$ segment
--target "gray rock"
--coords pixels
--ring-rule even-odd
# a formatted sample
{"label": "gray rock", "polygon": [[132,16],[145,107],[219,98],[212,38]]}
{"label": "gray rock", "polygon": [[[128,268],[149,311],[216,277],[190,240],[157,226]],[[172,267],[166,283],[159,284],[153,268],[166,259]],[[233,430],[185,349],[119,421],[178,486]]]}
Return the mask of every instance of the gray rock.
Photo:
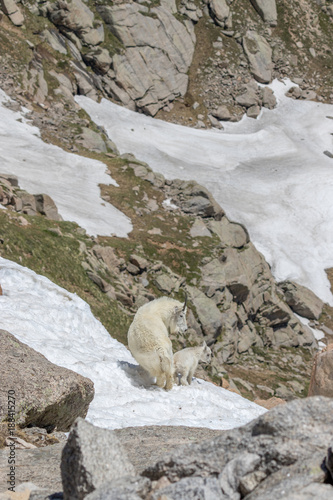
{"label": "gray rock", "polygon": [[170,277],[170,276],[166,274],[162,274],[158,276],[153,280],[157,288],[163,293],[165,293],[169,295],[175,287],[175,280]]}
{"label": "gray rock", "polygon": [[21,211],[26,214],[29,215],[36,215],[37,213],[36,201],[35,196],[24,191],[18,190],[15,194],[21,201]]}
{"label": "gray rock", "polygon": [[219,26],[224,27],[227,19],[228,18],[230,13],[230,9],[226,1],[227,0],[209,0],[209,7],[212,14],[212,16],[215,21]]}
{"label": "gray rock", "polygon": [[134,475],[134,470],[114,432],[94,426],[79,418],[73,425],[66,444],[62,452],[61,471],[64,495],[64,500],[82,499],[92,492],[106,483],[123,476],[130,475]]}
{"label": "gray rock", "polygon": [[218,308],[213,300],[208,298],[204,293],[197,289],[193,287],[187,287],[191,298],[191,301],[195,308],[200,323],[204,334],[212,337],[216,337],[220,334],[222,327],[222,315]]}
{"label": "gray rock", "polygon": [[37,211],[51,220],[61,221],[63,219],[59,213],[55,203],[51,197],[49,195],[45,194],[36,194],[38,195],[34,195],[34,197],[36,201],[36,207]]}
{"label": "gray rock", "polygon": [[242,106],[248,108],[252,106],[257,105],[259,101],[259,97],[254,89],[248,89],[246,92],[240,95],[236,96],[236,102]]}
{"label": "gray rock", "polygon": [[125,476],[106,483],[85,497],[86,500],[140,500],[148,494],[151,488],[151,484],[150,479],[139,476]]}
{"label": "gray rock", "polygon": [[89,65],[98,73],[103,74],[107,73],[110,68],[111,63],[112,59],[107,49],[101,48],[95,48],[90,51],[84,54],[83,57],[84,62]]}
{"label": "gray rock", "polygon": [[63,29],[74,32],[85,44],[96,45],[104,41],[104,32],[94,27],[94,13],[80,0],[72,0],[69,2],[62,0],[57,0],[56,2],[47,4],[47,15],[53,23],[61,29]]}
{"label": "gray rock", "polygon": [[10,186],[14,187],[18,187],[18,177],[12,174],[0,173],[0,181],[6,180],[9,184]]}
{"label": "gray rock", "polygon": [[255,106],[251,106],[247,111],[247,116],[251,118],[255,119],[259,116],[261,109],[259,105],[253,105]]}
{"label": "gray rock", "polygon": [[223,128],[223,126],[220,121],[211,114],[209,114],[208,117],[209,120],[212,126],[213,127],[222,130]]}
{"label": "gray rock", "polygon": [[81,95],[84,95],[96,101],[98,100],[98,94],[96,88],[96,82],[93,77],[94,76],[90,74],[81,66],[83,65],[78,62],[71,61],[70,64],[73,70],[73,73],[75,77],[78,89],[78,93]]}
{"label": "gray rock", "polygon": [[311,396],[319,395],[333,398],[333,376],[332,378],[333,370],[333,344],[330,344],[321,352],[316,353],[314,360],[311,376],[309,391],[308,395]]}
{"label": "gray rock", "polygon": [[146,270],[148,268],[149,262],[144,258],[138,255],[134,254],[133,253],[130,257],[130,262],[136,266],[142,271]]}
{"label": "gray rock", "polygon": [[[221,498],[240,498],[239,489],[245,493],[248,500],[274,498],[283,498],[283,491],[292,492],[299,499],[304,488],[311,492],[313,487],[326,480],[326,469],[322,467],[332,435],[333,415],[333,399],[319,397],[313,397],[302,400],[296,400],[284,405],[280,405],[244,426],[224,432],[212,440],[198,444],[185,446],[167,455],[153,466],[147,468],[142,474],[152,480],[156,480],[163,476],[176,485],[188,478],[188,484],[199,479],[218,477],[221,489],[226,496]],[[333,492],[332,485],[321,485],[326,498],[328,492]],[[326,486],[332,489],[327,490]]]}
{"label": "gray rock", "polygon": [[275,0],[251,0],[251,2],[260,15],[263,19],[266,22],[272,26],[276,26],[277,24],[277,13],[276,4]]}
{"label": "gray rock", "polygon": [[20,392],[17,402],[17,423],[22,426],[34,425],[51,429],[57,427],[57,430],[68,431],[74,420],[79,416],[85,416],[94,395],[93,383],[88,379],[65,368],[57,366],[50,362],[46,358],[18,340],[12,334],[0,329],[0,350],[2,354],[0,397],[0,405],[4,408],[7,401],[7,390],[18,387]]}
{"label": "gray rock", "polygon": [[254,78],[261,83],[270,83],[272,76],[272,50],[265,38],[253,31],[248,31],[243,38],[243,45],[244,51],[248,59],[250,66],[250,70]]}
{"label": "gray rock", "polygon": [[112,247],[106,246],[95,245],[92,249],[95,256],[105,264],[108,270],[112,273],[118,273],[119,269],[118,268],[124,263],[123,259],[118,258],[115,251]]}
{"label": "gray rock", "polygon": [[269,109],[274,109],[277,103],[275,96],[273,92],[270,88],[266,87],[264,87],[262,91],[262,102],[263,106]]}
{"label": "gray rock", "polygon": [[227,497],[222,492],[218,479],[214,477],[203,478],[199,477],[195,477],[191,478],[185,478],[167,487],[159,489],[151,496],[152,500],[214,500],[227,500]]}
{"label": "gray rock", "polygon": [[95,152],[101,152],[106,153],[107,151],[106,145],[100,134],[86,127],[82,127],[82,132],[78,135],[76,139],[76,143],[81,144],[85,148]]}
{"label": "gray rock", "polygon": [[249,241],[249,235],[246,229],[243,225],[237,223],[231,222],[225,216],[219,221],[209,221],[208,228],[220,237],[222,247],[230,247],[240,248],[246,245]]}
{"label": "gray rock", "polygon": [[212,237],[212,236],[211,232],[207,228],[205,224],[202,220],[198,219],[196,219],[192,226],[191,225],[190,234],[192,238],[201,237]]}
{"label": "gray rock", "polygon": [[[192,60],[194,49],[194,43],[191,35],[186,27],[172,15],[171,11],[161,6],[152,8],[149,12],[147,7],[132,2],[119,5],[107,6],[101,6],[97,9],[108,27],[126,48],[122,54],[114,54],[113,61],[114,80],[117,87],[124,90],[135,107],[153,115],[176,97],[184,95],[187,89],[188,79],[187,72]],[[110,92],[116,92],[122,101],[124,97],[120,95],[115,87],[110,85]]]}
{"label": "gray rock", "polygon": [[53,29],[45,29],[45,30],[41,32],[40,37],[50,45],[53,49],[63,54],[67,54],[66,40],[65,37]]}
{"label": "gray rock", "polygon": [[293,311],[301,316],[305,317],[309,319],[318,319],[322,312],[324,305],[323,301],[315,295],[312,291],[305,287],[294,282],[288,281],[283,282],[279,283],[279,287],[283,290],[285,297],[287,303]]}
{"label": "gray rock", "polygon": [[224,105],[220,105],[216,110],[212,112],[213,116],[220,120],[229,121],[231,117],[231,115],[229,109]]}
{"label": "gray rock", "polygon": [[0,6],[3,11],[10,19],[12,23],[16,26],[22,26],[24,23],[24,17],[20,9],[14,0],[0,0]]}
{"label": "gray rock", "polygon": [[183,212],[195,215],[204,218],[208,217],[216,220],[220,220],[224,214],[223,210],[208,190],[204,187],[193,181],[182,181],[177,179],[172,182],[167,191],[168,196],[170,196],[175,204],[180,207]]}

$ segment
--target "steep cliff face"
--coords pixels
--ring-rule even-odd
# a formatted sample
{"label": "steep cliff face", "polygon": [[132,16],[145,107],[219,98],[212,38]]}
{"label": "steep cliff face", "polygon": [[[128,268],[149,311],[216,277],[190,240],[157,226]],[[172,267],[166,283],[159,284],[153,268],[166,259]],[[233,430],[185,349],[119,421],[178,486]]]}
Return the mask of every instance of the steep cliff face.
{"label": "steep cliff face", "polygon": [[[222,104],[226,108],[222,119],[238,120],[244,112],[255,118],[258,114],[261,106],[274,107],[274,100],[264,95],[257,83],[270,83],[273,78],[289,77],[300,85],[300,92],[292,94],[294,98],[325,100],[332,103],[332,33],[333,13],[331,1],[321,0],[283,1],[276,4],[275,0],[267,2],[256,0],[182,0],[178,5],[173,0],[138,2],[117,1],[110,4],[102,1],[85,3],[81,0],[59,0],[44,3],[34,0],[18,5],[12,0],[1,0],[1,9],[15,26],[35,25],[34,42],[37,46],[44,40],[46,49],[52,47],[56,58],[68,65],[75,86],[69,92],[84,94],[96,99],[101,95],[111,98],[125,106],[154,116],[160,111],[161,117],[194,125],[198,113],[202,115],[200,126],[217,126],[216,117],[221,118],[217,111]],[[42,70],[46,70],[45,60],[40,62],[33,84],[42,87]],[[181,108],[184,102],[188,109]],[[174,102],[176,106],[170,115]]]}

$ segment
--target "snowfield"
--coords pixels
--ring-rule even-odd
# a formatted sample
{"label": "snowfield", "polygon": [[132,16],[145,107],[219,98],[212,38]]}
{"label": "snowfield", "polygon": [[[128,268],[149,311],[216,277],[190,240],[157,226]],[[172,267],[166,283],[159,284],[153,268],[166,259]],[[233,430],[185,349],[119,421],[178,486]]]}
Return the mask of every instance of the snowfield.
{"label": "snowfield", "polygon": [[95,385],[95,396],[90,406],[87,418],[90,422],[101,427],[113,429],[131,426],[156,425],[180,425],[221,429],[228,429],[242,425],[262,414],[267,410],[236,394],[201,380],[195,380],[190,387],[176,386],[169,392],[152,385],[152,381],[137,364],[126,347],[111,337],[99,321],[93,316],[87,303],[74,294],[70,293],[30,270],[10,261],[0,258],[0,282],[4,293],[0,298],[0,328],[7,330],[20,340],[42,354],[53,363],[70,369],[91,379]]}
{"label": "snowfield", "polygon": [[65,152],[59,147],[43,142],[38,128],[31,126],[25,117],[25,113],[15,112],[2,105],[11,100],[0,88],[0,172],[13,174],[18,176],[20,187],[32,194],[46,193],[53,198],[60,214],[65,220],[74,221],[87,231],[91,235],[108,235],[115,234],[122,237],[127,235],[132,229],[131,221],[121,212],[111,205],[104,202],[100,195],[99,184],[118,185],[106,172],[107,166],[101,162]]}
{"label": "snowfield", "polygon": [[288,80],[281,82],[275,80],[271,85],[278,102],[276,109],[270,110],[263,108],[257,120],[244,116],[239,123],[223,123],[225,130],[201,130],[172,124],[130,111],[104,99],[99,104],[83,96],[77,96],[76,101],[88,112],[95,123],[105,127],[109,136],[116,144],[121,153],[132,153],[140,160],[147,162],[154,171],[162,173],[168,178],[194,179],[209,189],[226,212],[229,219],[243,223],[249,231],[252,242],[263,254],[272,267],[272,272],[277,280],[291,279],[310,288],[324,301],[333,304],[333,298],[324,268],[333,267],[333,159],[325,155],[324,150],[333,153],[333,106],[316,102],[295,100],[284,95],[293,84]]}

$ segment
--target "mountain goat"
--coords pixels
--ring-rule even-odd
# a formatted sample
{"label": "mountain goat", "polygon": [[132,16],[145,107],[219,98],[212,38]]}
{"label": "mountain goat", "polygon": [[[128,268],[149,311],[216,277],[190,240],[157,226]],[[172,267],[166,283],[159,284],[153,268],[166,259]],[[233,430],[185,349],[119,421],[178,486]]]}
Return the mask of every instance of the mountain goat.
{"label": "mountain goat", "polygon": [[133,356],[140,365],[154,377],[156,377],[156,385],[169,391],[173,387],[174,373],[174,369],[172,345],[168,334],[181,333],[187,331],[186,314],[187,307],[186,300],[184,304],[168,297],[161,297],[150,302],[144,305],[139,308],[128,331],[128,346]]}
{"label": "mountain goat", "polygon": [[206,345],[205,341],[202,346],[186,348],[174,354],[174,367],[175,365],[174,377],[175,381],[180,380],[180,385],[190,385],[195,371],[197,367],[199,362],[208,363],[211,361],[211,349]]}

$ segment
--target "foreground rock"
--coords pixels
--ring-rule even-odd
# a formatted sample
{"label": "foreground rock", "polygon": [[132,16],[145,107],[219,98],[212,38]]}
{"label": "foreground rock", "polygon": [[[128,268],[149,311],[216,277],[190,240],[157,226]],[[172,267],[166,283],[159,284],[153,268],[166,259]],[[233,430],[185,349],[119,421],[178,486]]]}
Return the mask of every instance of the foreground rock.
{"label": "foreground rock", "polygon": [[326,349],[320,352],[315,355],[314,361],[309,390],[309,396],[319,395],[333,398],[333,344],[329,344]]}
{"label": "foreground rock", "polygon": [[[315,499],[328,500],[333,496],[332,454],[333,400],[321,397],[302,399],[275,408],[244,426],[220,433],[214,438],[195,444],[181,446],[144,470],[141,475],[136,475],[114,432],[97,428],[81,420],[77,420],[69,437],[69,441],[64,449],[61,467],[65,500],[86,497],[90,500],[115,499],[120,500],[159,499],[188,500],[209,499],[234,500],[242,498],[249,500],[262,500],[283,498],[309,500]],[[128,431],[128,442],[134,429],[124,429],[123,434]],[[140,443],[132,449],[136,453]],[[100,462],[100,454],[107,458]]]}
{"label": "foreground rock", "polygon": [[325,463],[329,447],[332,443],[333,417],[333,400],[320,397],[314,397],[279,406],[243,427],[224,432],[218,438],[196,445],[186,446],[167,456],[153,467],[147,468],[142,474],[153,480],[159,480],[163,477],[173,484],[159,490],[152,498],[157,499],[163,495],[175,499],[182,498],[193,499],[198,498],[198,490],[204,499],[210,495],[214,498],[223,499],[231,498],[235,499],[244,498],[248,500],[274,498],[281,498],[288,490],[288,499],[301,498],[303,500],[315,498],[328,499],[333,496],[333,485],[324,483],[333,481]]}
{"label": "foreground rock", "polygon": [[61,468],[63,486],[65,499],[82,499],[107,482],[122,476],[129,475],[134,475],[134,467],[127,459],[120,443],[113,432],[93,426],[82,419],[78,419],[73,426],[67,442],[63,450]]}
{"label": "foreground rock", "polygon": [[32,425],[52,429],[56,428],[62,431],[68,431],[74,420],[79,416],[85,417],[94,395],[94,385],[90,380],[67,369],[54,365],[43,356],[18,340],[12,335],[6,331],[0,329],[0,341],[1,363],[0,372],[1,376],[0,395],[0,404],[1,408],[7,408],[8,390],[14,390],[16,395],[16,421],[21,427]]}

